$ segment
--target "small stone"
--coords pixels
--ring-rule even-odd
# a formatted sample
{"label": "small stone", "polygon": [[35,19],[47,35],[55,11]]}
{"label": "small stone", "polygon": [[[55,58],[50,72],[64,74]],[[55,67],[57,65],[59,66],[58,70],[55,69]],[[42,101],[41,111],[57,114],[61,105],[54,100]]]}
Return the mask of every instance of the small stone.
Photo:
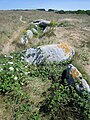
{"label": "small stone", "polygon": [[[79,71],[74,65],[70,64],[69,64],[66,71],[66,79],[69,84],[74,87],[74,85],[79,92],[82,92],[86,90],[89,92],[90,92],[90,86],[89,85],[83,77],[81,73]],[[78,84],[75,86],[76,82]]]}
{"label": "small stone", "polygon": [[21,43],[24,45],[28,44],[28,40],[27,36],[24,36],[24,34],[21,38]]}
{"label": "small stone", "polygon": [[50,27],[46,27],[43,31],[43,33],[47,33],[50,29]]}
{"label": "small stone", "polygon": [[31,30],[27,30],[27,35],[29,39],[32,39],[33,37],[33,32]]}

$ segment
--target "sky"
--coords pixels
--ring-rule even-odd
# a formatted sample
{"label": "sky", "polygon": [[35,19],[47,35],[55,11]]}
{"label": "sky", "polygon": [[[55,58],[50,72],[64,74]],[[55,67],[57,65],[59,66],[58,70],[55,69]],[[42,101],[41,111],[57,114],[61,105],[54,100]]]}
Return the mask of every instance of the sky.
{"label": "sky", "polygon": [[86,9],[90,10],[90,0],[0,0],[0,10],[4,10],[17,9],[41,9],[43,8],[47,10],[49,9],[64,10],[80,10],[78,9],[88,10]]}

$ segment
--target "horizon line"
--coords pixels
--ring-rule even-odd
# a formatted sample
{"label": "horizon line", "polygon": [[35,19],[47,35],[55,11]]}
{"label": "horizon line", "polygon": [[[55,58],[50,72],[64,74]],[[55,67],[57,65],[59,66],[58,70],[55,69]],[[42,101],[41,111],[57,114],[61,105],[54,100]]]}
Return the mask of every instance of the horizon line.
{"label": "horizon line", "polygon": [[62,9],[58,9],[48,8],[50,9],[40,8],[33,9],[25,8],[15,8],[11,9],[0,9],[0,10],[4,10],[2,11],[7,10],[42,10],[42,9],[46,11],[50,10],[49,9],[58,11],[62,10],[67,11],[73,11],[82,10],[86,10],[84,11],[89,10],[90,10],[90,9],[67,9],[69,10]]}

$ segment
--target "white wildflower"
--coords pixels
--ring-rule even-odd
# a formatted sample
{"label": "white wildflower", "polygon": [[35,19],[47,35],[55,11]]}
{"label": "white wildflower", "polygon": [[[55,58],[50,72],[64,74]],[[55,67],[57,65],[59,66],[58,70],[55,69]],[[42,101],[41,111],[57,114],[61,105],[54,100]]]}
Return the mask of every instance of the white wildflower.
{"label": "white wildflower", "polygon": [[15,80],[17,80],[19,78],[15,76],[14,79]]}
{"label": "white wildflower", "polygon": [[25,66],[25,68],[28,68],[28,66]]}
{"label": "white wildflower", "polygon": [[8,56],[11,58],[13,58],[13,56]]}
{"label": "white wildflower", "polygon": [[8,62],[8,64],[13,64],[13,62]]}
{"label": "white wildflower", "polygon": [[2,65],[5,66],[5,64]]}
{"label": "white wildflower", "polygon": [[3,57],[8,57],[6,55]]}
{"label": "white wildflower", "polygon": [[13,56],[9,56],[5,55],[3,56],[6,57],[13,58]]}
{"label": "white wildflower", "polygon": [[0,68],[0,72],[1,71],[4,69]]}
{"label": "white wildflower", "polygon": [[24,58],[25,57],[21,57],[22,61]]}
{"label": "white wildflower", "polygon": [[10,67],[9,70],[13,71],[15,69],[12,67]]}
{"label": "white wildflower", "polygon": [[21,85],[24,85],[24,83],[21,83]]}

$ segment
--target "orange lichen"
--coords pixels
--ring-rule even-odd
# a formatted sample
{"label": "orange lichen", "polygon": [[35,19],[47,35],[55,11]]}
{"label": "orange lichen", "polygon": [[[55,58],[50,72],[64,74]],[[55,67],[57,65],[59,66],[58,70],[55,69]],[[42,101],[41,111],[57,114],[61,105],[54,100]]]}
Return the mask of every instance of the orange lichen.
{"label": "orange lichen", "polygon": [[70,73],[74,79],[75,78],[79,75],[79,72],[75,69],[72,69],[72,71]]}
{"label": "orange lichen", "polygon": [[66,43],[61,43],[63,44],[56,45],[60,48],[63,48],[65,51],[65,53],[69,53],[71,50],[70,46]]}

